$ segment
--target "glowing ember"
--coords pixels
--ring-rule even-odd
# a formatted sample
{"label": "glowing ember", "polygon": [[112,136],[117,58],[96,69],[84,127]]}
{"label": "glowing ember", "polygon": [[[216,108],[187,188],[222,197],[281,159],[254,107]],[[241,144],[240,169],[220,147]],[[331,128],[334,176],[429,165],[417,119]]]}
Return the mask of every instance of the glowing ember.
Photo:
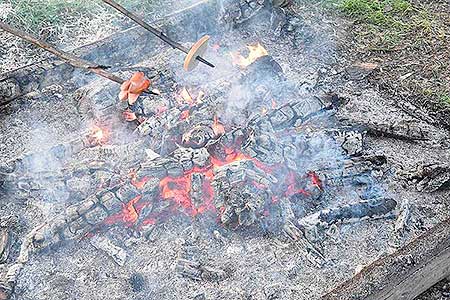
{"label": "glowing ember", "polygon": [[88,138],[88,143],[91,145],[101,145],[106,143],[108,139],[109,135],[107,131],[98,126],[94,125],[90,131]]}
{"label": "glowing ember", "polygon": [[134,198],[126,204],[124,206],[122,210],[123,220],[124,223],[128,223],[133,224],[138,220],[139,215],[135,207],[135,204],[140,200],[142,196],[138,195],[140,196],[138,196]]}
{"label": "glowing ember", "polygon": [[199,91],[195,96],[193,92],[188,91],[187,87],[183,87],[183,88],[179,93],[175,95],[175,98],[179,104],[184,105],[182,104],[187,104],[190,106],[194,106],[198,104],[202,103],[203,100],[205,96],[205,94],[203,91]]}
{"label": "glowing ember", "polygon": [[122,113],[123,117],[125,120],[130,122],[138,119],[137,118],[137,117],[135,113],[129,110],[127,110]]}
{"label": "glowing ember", "polygon": [[235,53],[231,53],[233,64],[242,68],[246,68],[247,67],[254,62],[259,58],[265,56],[269,55],[268,54],[267,50],[259,43],[255,44],[257,45],[248,45],[247,47],[249,51],[248,57],[246,57],[242,56],[239,52]]}
{"label": "glowing ember", "polygon": [[180,118],[180,120],[185,120],[189,117],[190,113],[189,110],[185,110],[181,113]]}
{"label": "glowing ember", "polygon": [[319,190],[323,190],[323,187],[322,182],[319,177],[315,172],[309,172],[308,175],[309,178],[310,176],[313,185],[319,189]]}
{"label": "glowing ember", "polygon": [[217,136],[219,136],[225,133],[225,129],[224,127],[219,121],[217,116],[214,116],[214,120],[212,129],[213,129],[214,134]]}

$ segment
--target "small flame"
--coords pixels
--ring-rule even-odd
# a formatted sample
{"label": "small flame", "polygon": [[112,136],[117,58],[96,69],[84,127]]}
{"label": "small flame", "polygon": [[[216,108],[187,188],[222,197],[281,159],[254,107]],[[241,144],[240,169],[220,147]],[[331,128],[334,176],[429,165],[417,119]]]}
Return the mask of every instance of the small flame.
{"label": "small flame", "polygon": [[214,120],[212,129],[213,129],[214,134],[217,136],[223,135],[225,133],[225,129],[224,127],[219,121],[217,116],[214,116]]}
{"label": "small flame", "polygon": [[187,104],[191,106],[194,106],[198,104],[202,103],[205,96],[205,94],[203,91],[199,91],[196,96],[185,87],[183,87],[183,88],[176,96],[175,94],[175,98],[179,104]]}
{"label": "small flame", "polygon": [[106,143],[109,135],[107,131],[96,125],[94,125],[91,129],[88,138],[88,143],[91,145],[101,145]]}
{"label": "small flame", "polygon": [[188,110],[184,110],[180,115],[180,120],[186,120],[190,115],[190,111]]}
{"label": "small flame", "polygon": [[268,51],[259,43],[258,43],[254,45],[248,45],[247,48],[249,51],[248,57],[246,57],[242,56],[239,52],[235,53],[231,53],[232,61],[233,61],[233,65],[236,65],[242,68],[246,68],[247,67],[254,62],[259,58],[268,55]]}

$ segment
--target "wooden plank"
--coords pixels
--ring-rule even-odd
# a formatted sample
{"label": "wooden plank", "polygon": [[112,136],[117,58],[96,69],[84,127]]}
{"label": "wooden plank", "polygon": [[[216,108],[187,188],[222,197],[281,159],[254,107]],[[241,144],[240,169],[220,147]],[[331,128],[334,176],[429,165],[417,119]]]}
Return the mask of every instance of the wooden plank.
{"label": "wooden plank", "polygon": [[361,272],[320,298],[325,300],[412,300],[441,280],[450,275],[450,219],[446,219],[404,247],[392,254],[376,261],[362,270]]}

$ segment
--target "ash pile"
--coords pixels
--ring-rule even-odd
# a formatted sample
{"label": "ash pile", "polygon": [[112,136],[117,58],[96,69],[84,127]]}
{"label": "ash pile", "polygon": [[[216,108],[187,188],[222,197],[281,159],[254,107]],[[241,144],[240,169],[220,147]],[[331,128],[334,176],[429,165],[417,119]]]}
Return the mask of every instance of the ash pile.
{"label": "ash pile", "polygon": [[[409,204],[386,189],[386,183],[394,176],[385,156],[367,148],[367,140],[379,135],[421,140],[426,133],[412,125],[387,126],[377,123],[354,123],[342,119],[341,110],[350,100],[335,93],[313,93],[293,82],[283,70],[282,64],[258,41],[238,50],[230,39],[226,45],[214,45],[217,73],[203,71],[184,82],[170,64],[160,71],[152,60],[140,67],[161,91],[161,96],[143,95],[134,103],[117,103],[114,85],[90,83],[89,97],[96,108],[96,126],[73,140],[52,147],[45,151],[27,154],[1,165],[1,190],[17,199],[57,199],[65,205],[58,213],[20,235],[20,241],[9,230],[21,222],[12,217],[1,219],[0,262],[5,262],[0,287],[0,300],[15,297],[42,299],[85,297],[97,289],[102,296],[110,290],[114,299],[133,299],[149,293],[159,299],[182,299],[185,294],[194,299],[243,299],[251,295],[257,299],[296,299],[300,292],[305,295],[318,295],[316,290],[306,288],[312,281],[324,288],[332,286],[325,278],[332,275],[342,280],[355,263],[363,264],[388,247],[388,242],[407,231],[410,218]],[[261,25],[253,19],[271,20],[267,30],[278,37],[285,38],[293,49],[311,42],[308,28],[296,17],[289,1],[256,1],[223,1],[219,7],[219,23],[236,32]],[[433,192],[447,189],[450,181],[449,167],[430,165],[419,170],[398,174],[405,182],[418,181],[421,191]],[[48,281],[41,288],[36,281],[50,276],[44,269],[53,268],[56,260],[62,275],[53,282],[66,288],[51,294]],[[72,255],[101,269],[107,268],[122,280],[114,281],[108,271],[84,272]],[[363,257],[340,258],[347,248],[357,249],[361,241],[372,244],[361,252]],[[112,111],[120,111],[122,120],[112,119]],[[58,168],[52,168],[46,163],[50,160],[57,163]],[[301,291],[288,286],[295,283],[302,287]],[[77,285],[75,291],[66,291],[69,285]],[[275,284],[264,284],[271,276]],[[83,273],[82,283],[75,276]]]}

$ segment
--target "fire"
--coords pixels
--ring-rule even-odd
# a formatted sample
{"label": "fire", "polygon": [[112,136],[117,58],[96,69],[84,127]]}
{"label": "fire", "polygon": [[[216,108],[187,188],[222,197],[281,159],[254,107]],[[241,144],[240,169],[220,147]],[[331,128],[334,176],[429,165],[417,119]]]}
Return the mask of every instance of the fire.
{"label": "fire", "polygon": [[140,195],[134,198],[126,204],[124,206],[122,210],[123,221],[124,223],[133,224],[138,220],[139,215],[135,207],[135,204],[140,200],[142,196]]}
{"label": "fire", "polygon": [[202,103],[205,96],[205,94],[203,91],[199,91],[196,96],[185,87],[183,87],[183,88],[176,96],[175,94],[175,98],[179,104],[187,104],[191,106],[193,106]]}
{"label": "fire", "polygon": [[91,129],[88,136],[88,143],[91,145],[101,145],[106,143],[109,136],[109,135],[106,129],[102,129],[102,128],[96,125],[94,125]]}
{"label": "fire", "polygon": [[259,43],[258,43],[254,45],[248,45],[247,48],[249,52],[248,57],[245,57],[240,54],[240,52],[235,53],[231,53],[232,61],[233,61],[233,65],[236,65],[242,68],[246,68],[247,67],[254,62],[259,58],[268,55],[268,51]]}
{"label": "fire", "polygon": [[213,127],[212,126],[213,131],[216,136],[219,136],[225,133],[225,129],[224,127],[219,121],[217,116],[214,116]]}

